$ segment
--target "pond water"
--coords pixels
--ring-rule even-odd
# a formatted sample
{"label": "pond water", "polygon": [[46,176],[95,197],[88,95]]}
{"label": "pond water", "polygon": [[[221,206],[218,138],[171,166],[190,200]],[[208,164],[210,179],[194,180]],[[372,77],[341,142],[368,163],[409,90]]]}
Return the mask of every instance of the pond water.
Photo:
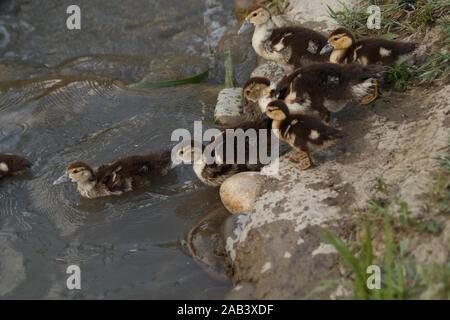
{"label": "pond water", "polygon": [[[66,30],[67,2],[56,1],[16,1],[22,7],[16,15],[0,15],[0,28],[3,32],[0,51],[0,151],[21,154],[33,162],[32,170],[24,175],[0,181],[0,298],[169,299],[223,298],[232,285],[209,276],[189,255],[184,242],[189,231],[199,219],[221,206],[218,190],[200,184],[190,166],[179,166],[148,188],[120,196],[89,200],[79,197],[74,184],[51,185],[68,164],[77,160],[87,161],[94,166],[127,154],[140,154],[172,147],[177,143],[170,141],[172,131],[178,128],[193,130],[193,120],[202,120],[205,127],[213,126],[213,110],[218,92],[222,87],[219,80],[210,78],[202,83],[173,87],[131,90],[122,84],[142,80],[164,80],[196,74],[206,69],[212,58],[204,58],[226,29],[226,23],[233,23],[231,1],[173,0],[119,1],[115,0],[77,1],[82,13],[81,30]],[[81,267],[81,290],[68,290],[66,269],[71,263]],[[223,20],[212,23],[214,15],[219,15]]]}

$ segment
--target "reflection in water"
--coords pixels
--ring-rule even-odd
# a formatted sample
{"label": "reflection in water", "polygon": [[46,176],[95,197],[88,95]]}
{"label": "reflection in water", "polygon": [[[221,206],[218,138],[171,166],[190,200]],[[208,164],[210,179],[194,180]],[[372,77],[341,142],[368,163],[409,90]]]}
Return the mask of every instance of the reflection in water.
{"label": "reflection in water", "polygon": [[[18,153],[34,163],[30,173],[0,181],[0,251],[5,252],[0,261],[0,297],[12,298],[223,298],[230,284],[213,279],[188,255],[184,240],[197,221],[221,205],[217,190],[199,183],[190,166],[178,167],[149,187],[117,197],[88,200],[77,195],[75,184],[53,186],[52,181],[62,174],[68,163],[82,159],[94,165],[128,154],[141,154],[175,146],[170,140],[171,132],[178,128],[192,129],[194,120],[205,119],[204,126],[212,126],[212,112],[220,86],[204,83],[173,87],[129,91],[123,84],[143,79],[164,80],[169,75],[193,75],[204,70],[205,62],[201,55],[207,52],[207,45],[200,45],[204,1],[129,1],[126,6],[116,1],[81,1],[80,6],[92,11],[93,21],[84,20],[84,33],[66,33],[55,26],[62,21],[60,2],[28,3],[14,18],[29,24],[33,28],[13,29],[11,42],[6,49],[14,56],[37,63],[0,63],[10,77],[0,81],[0,152]],[[82,290],[77,292],[66,290],[66,271],[68,264],[78,264],[82,272]],[[185,56],[186,43],[191,40],[193,57]],[[11,271],[16,269],[17,277],[10,282]],[[167,12],[164,18],[159,17],[160,12]]]}

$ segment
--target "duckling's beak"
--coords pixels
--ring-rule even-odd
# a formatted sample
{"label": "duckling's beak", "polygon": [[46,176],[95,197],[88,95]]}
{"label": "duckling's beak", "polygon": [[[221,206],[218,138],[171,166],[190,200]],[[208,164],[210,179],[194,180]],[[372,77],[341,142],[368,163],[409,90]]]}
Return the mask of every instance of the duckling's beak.
{"label": "duckling's beak", "polygon": [[176,147],[172,149],[171,154],[170,169],[172,169],[181,164],[182,162],[182,160],[178,158],[178,154],[177,156],[178,151],[177,147]]}
{"label": "duckling's beak", "polygon": [[53,182],[53,185],[57,185],[62,183],[70,181],[70,179],[68,173],[66,173]]}
{"label": "duckling's beak", "polygon": [[332,46],[330,43],[326,43],[328,44],[324,46],[320,52],[320,56],[321,55],[325,54],[334,50],[333,44]]}
{"label": "duckling's beak", "polygon": [[251,25],[250,21],[246,19],[242,24],[238,32],[238,36],[239,35],[243,33],[249,29],[250,29]]}

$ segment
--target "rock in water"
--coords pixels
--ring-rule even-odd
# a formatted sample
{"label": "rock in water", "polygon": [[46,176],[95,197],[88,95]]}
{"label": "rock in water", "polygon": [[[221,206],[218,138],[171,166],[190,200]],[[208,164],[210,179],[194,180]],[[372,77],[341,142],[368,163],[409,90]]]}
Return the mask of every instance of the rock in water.
{"label": "rock in water", "polygon": [[192,256],[209,275],[216,279],[226,281],[229,279],[226,277],[231,275],[231,271],[228,263],[223,241],[222,226],[223,222],[229,217],[229,213],[224,208],[220,207],[210,213],[199,221],[190,231],[187,238],[187,242],[189,251]]}

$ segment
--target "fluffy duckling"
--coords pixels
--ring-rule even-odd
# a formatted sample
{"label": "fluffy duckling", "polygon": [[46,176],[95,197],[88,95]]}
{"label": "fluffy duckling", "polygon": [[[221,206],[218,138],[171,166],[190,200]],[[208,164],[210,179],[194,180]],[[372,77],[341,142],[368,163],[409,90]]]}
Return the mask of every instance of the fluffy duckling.
{"label": "fluffy duckling", "polygon": [[171,155],[170,151],[163,151],[144,155],[132,155],[123,157],[101,165],[97,169],[93,169],[89,164],[83,161],[78,161],[71,164],[67,167],[65,174],[56,180],[53,184],[59,184],[71,180],[77,183],[77,190],[82,197],[91,199],[95,198],[121,194],[142,187],[150,185],[152,177],[165,175],[170,166],[171,160]]}
{"label": "fluffy duckling", "polygon": [[8,153],[4,154],[0,154],[0,179],[6,177],[20,173],[27,168],[31,167],[32,163],[26,159],[20,156]]}
{"label": "fluffy duckling", "polygon": [[266,109],[267,116],[272,119],[272,130],[279,139],[286,142],[294,148],[298,153],[291,158],[302,162],[298,169],[304,170],[312,166],[313,163],[309,153],[318,151],[330,145],[336,141],[346,136],[344,132],[331,127],[323,123],[319,118],[308,115],[290,115],[287,105],[281,99],[270,102]]}
{"label": "fluffy duckling", "polygon": [[265,111],[265,108],[270,101],[272,101],[270,94],[272,90],[276,88],[276,84],[272,82],[267,78],[262,77],[250,77],[243,86],[243,95],[245,99],[244,114],[251,114],[255,112],[257,116],[263,115]]}
{"label": "fluffy duckling", "polygon": [[277,28],[274,27],[270,11],[266,7],[259,5],[254,5],[249,8],[244,22],[238,32],[240,34],[250,27],[251,24],[255,25],[255,29],[252,40],[252,45],[256,53],[264,59],[274,61],[282,65],[287,69],[292,70],[304,65],[310,64],[316,62],[323,62],[328,60],[327,56],[320,55],[320,49],[326,45],[327,41],[326,37],[316,31],[306,28],[298,26],[292,26]]}
{"label": "fluffy duckling", "polygon": [[[228,178],[237,173],[247,171],[259,171],[263,165],[260,158],[260,148],[268,148],[262,151],[271,150],[271,119],[262,119],[246,121],[237,126],[226,129],[242,129],[244,132],[249,129],[254,129],[257,131],[256,142],[256,149],[257,153],[255,159],[251,159],[250,154],[250,139],[245,139],[245,159],[242,164],[237,161],[239,156],[238,147],[238,143],[233,143],[234,151],[234,159],[232,164],[226,162],[227,154],[226,141],[227,137],[225,129],[218,135],[214,139],[211,143],[205,146],[202,142],[194,140],[182,141],[175,149],[176,157],[180,163],[192,163],[193,169],[197,176],[204,184],[215,187],[219,186]],[[223,154],[215,154],[215,146],[223,147]],[[259,129],[265,129],[264,135],[266,139],[264,141],[260,139]],[[217,140],[220,135],[222,140]]]}
{"label": "fluffy duckling", "polygon": [[368,38],[356,40],[352,32],[344,27],[340,27],[330,34],[327,45],[323,47],[320,53],[325,54],[331,53],[329,62],[341,64],[356,62],[366,66],[370,64],[380,64],[385,65],[400,64],[411,58],[413,52],[417,47],[417,43],[413,43],[394,41],[381,38]]}
{"label": "fluffy duckling", "polygon": [[316,64],[301,68],[286,76],[278,83],[276,89],[271,92],[272,97],[282,100],[286,103],[291,114],[308,114],[319,115],[325,121],[329,121],[330,116],[330,112],[338,112],[351,100],[360,100],[364,105],[369,103],[374,100],[375,82],[382,78],[385,72],[385,67],[378,65],[363,66],[358,64],[353,64],[341,65],[330,63]]}
{"label": "fluffy duckling", "polygon": [[[390,65],[394,64],[398,65],[412,58],[417,47],[417,43],[411,43],[395,41],[379,38],[368,38],[356,40],[352,32],[344,27],[340,27],[331,33],[326,46],[321,49],[320,54],[327,54],[331,51],[330,62],[339,64],[352,63],[358,63],[366,66],[371,64]],[[375,88],[373,97],[367,100],[369,103],[377,97],[378,82],[375,79],[374,84]]]}

